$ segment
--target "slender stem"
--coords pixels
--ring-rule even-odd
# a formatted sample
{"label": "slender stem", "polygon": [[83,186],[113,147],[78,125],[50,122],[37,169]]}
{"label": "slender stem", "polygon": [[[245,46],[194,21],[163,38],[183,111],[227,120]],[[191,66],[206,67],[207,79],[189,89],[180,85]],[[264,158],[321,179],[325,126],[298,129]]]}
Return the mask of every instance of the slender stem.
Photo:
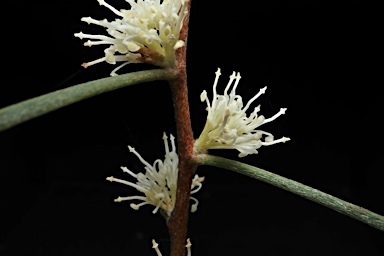
{"label": "slender stem", "polygon": [[14,104],[4,108],[0,109],[0,132],[22,123],[24,122],[71,104],[100,94],[127,86],[140,83],[158,80],[166,80],[173,79],[177,74],[172,70],[154,69],[156,70],[150,70],[128,73],[128,74],[105,78],[80,84],[64,89],[56,91],[21,102]]}
{"label": "slender stem", "polygon": [[171,215],[167,222],[171,240],[171,256],[183,256],[185,251],[186,232],[187,230],[188,213],[190,193],[192,178],[196,170],[196,166],[191,160],[193,156],[193,140],[189,112],[188,105],[186,80],[182,78],[171,82],[170,82],[172,90],[173,99],[175,103],[175,114],[177,134],[179,162],[176,198],[175,206]]}
{"label": "slender stem", "polygon": [[329,208],[367,224],[377,229],[384,231],[384,217],[361,207],[350,203],[336,197],[330,195],[318,190],[302,184],[256,167],[251,166],[243,163],[216,156],[203,154],[196,157],[196,163],[200,165],[207,165],[214,166],[233,171],[257,179],[275,186],[293,193]]}
{"label": "slender stem", "polygon": [[[189,205],[190,193],[192,178],[196,170],[196,164],[192,161],[193,157],[193,146],[194,142],[191,124],[188,99],[187,77],[186,70],[186,44],[185,47],[179,48],[176,52],[177,65],[176,69],[178,73],[178,78],[169,81],[171,88],[173,101],[174,105],[176,125],[178,146],[179,163],[178,170],[178,176],[176,198],[175,206],[171,215],[167,222],[168,229],[170,234],[171,242],[171,256],[183,256],[185,253],[185,248]],[[184,24],[180,33],[180,40],[187,42],[189,15],[191,0],[189,0],[187,9],[188,13],[184,20]]]}

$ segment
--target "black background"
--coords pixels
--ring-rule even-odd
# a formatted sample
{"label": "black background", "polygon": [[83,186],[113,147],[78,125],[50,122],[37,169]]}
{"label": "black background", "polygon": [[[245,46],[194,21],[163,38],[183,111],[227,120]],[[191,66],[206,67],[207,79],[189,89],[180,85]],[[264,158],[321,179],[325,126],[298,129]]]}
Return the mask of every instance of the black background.
{"label": "black background", "polygon": [[[260,154],[248,156],[240,160],[292,179],[384,215],[382,175],[382,80],[379,76],[380,51],[377,7],[364,1],[276,0],[223,2],[194,0],[192,4],[187,62],[192,125],[196,138],[203,128],[206,116],[205,103],[200,103],[199,94],[206,88],[210,97],[214,74],[218,66],[222,69],[218,90],[221,94],[232,71],[240,71],[242,78],[237,90],[245,102],[266,85],[268,90],[254,105],[261,104],[263,114],[268,118],[282,107],[288,108],[286,114],[262,128],[278,137],[286,136],[292,139],[289,143],[260,148]],[[157,239],[164,256],[169,254],[169,239],[164,220],[159,214],[153,215],[150,205],[134,211],[126,204],[113,203],[114,197],[139,194],[134,189],[105,181],[106,176],[129,178],[118,167],[124,165],[138,173],[144,166],[126,149],[128,144],[133,146],[150,162],[163,157],[162,131],[175,134],[172,104],[168,85],[163,81],[128,87],[80,102],[17,126],[0,134],[0,184],[1,192],[0,255],[152,255],[151,238]],[[384,236],[382,232],[326,208],[274,187],[238,174],[212,167],[198,167],[198,174],[206,177],[202,190],[195,195],[201,201],[197,212],[190,215],[188,235],[192,241],[193,255],[336,255],[383,255]],[[84,47],[81,40],[72,35],[78,32],[104,34],[103,28],[80,22],[81,17],[90,16],[97,19],[114,18],[113,14],[95,0],[16,2],[3,6],[3,11],[12,15],[13,19],[3,18],[3,50],[2,82],[0,86],[0,107],[72,85],[108,76],[114,66],[102,63],[83,70],[79,64],[102,57],[104,47]],[[211,151],[211,153],[237,160],[237,151]],[[152,68],[141,64],[132,64],[121,71],[128,72]],[[128,8],[128,4],[121,0],[109,0],[117,9]]]}

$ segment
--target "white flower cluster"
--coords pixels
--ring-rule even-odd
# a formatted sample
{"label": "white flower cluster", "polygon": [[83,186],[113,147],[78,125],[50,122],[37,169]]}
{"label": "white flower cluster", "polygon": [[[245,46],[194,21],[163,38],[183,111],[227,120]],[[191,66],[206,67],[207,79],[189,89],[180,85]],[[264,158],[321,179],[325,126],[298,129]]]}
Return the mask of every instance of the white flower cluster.
{"label": "white flower cluster", "polygon": [[120,18],[110,22],[106,20],[96,20],[90,17],[83,17],[81,20],[91,24],[99,25],[105,27],[109,36],[79,33],[75,33],[75,37],[82,39],[91,39],[84,43],[85,46],[102,45],[111,45],[104,50],[105,56],[99,59],[83,64],[86,67],[105,61],[111,64],[116,64],[116,62],[125,62],[113,70],[110,75],[116,75],[116,71],[129,63],[139,63],[144,62],[156,65],[162,67],[169,67],[175,65],[175,50],[183,46],[186,43],[178,39],[185,15],[187,14],[186,5],[187,0],[126,0],[131,6],[131,10],[117,10],[103,0],[97,0],[99,4],[105,6]]}
{"label": "white flower cluster", "polygon": [[[153,238],[152,243],[152,247],[156,252],[157,256],[162,256],[162,255],[159,249],[158,248],[158,244]],[[188,238],[187,241],[187,243],[185,247],[187,248],[187,256],[191,256],[191,247],[192,245],[190,241],[190,238]]]}
{"label": "white flower cluster", "polygon": [[[140,156],[132,147],[128,146],[130,152],[134,153],[145,166],[145,173],[140,173],[136,174],[125,167],[121,167],[122,170],[138,180],[135,184],[131,182],[115,178],[111,176],[107,178],[108,181],[121,183],[132,187],[145,194],[145,196],[137,196],[119,197],[113,201],[120,202],[128,200],[140,200],[144,202],[137,204],[131,203],[130,206],[137,211],[141,206],[148,204],[155,206],[153,213],[156,213],[160,208],[164,210],[169,217],[174,207],[176,195],[178,170],[178,156],[176,152],[174,137],[171,133],[170,139],[172,148],[170,152],[166,134],[164,133],[163,137],[165,149],[165,157],[164,162],[158,159],[151,165]],[[205,177],[200,177],[195,174],[191,187],[191,194],[198,192],[201,188]],[[191,212],[195,212],[199,201],[193,197],[189,197],[195,202],[191,207]]]}
{"label": "white flower cluster", "polygon": [[[204,153],[209,149],[236,149],[240,152],[239,157],[243,157],[252,154],[257,154],[260,147],[287,141],[291,139],[285,137],[275,140],[272,134],[258,129],[259,126],[271,122],[281,115],[285,114],[286,108],[281,108],[279,112],[270,118],[266,119],[263,115],[258,115],[261,106],[257,106],[251,114],[247,116],[246,112],[250,106],[260,95],[265,93],[267,87],[262,88],[259,93],[249,100],[247,104],[243,107],[242,97],[236,94],[236,89],[241,78],[240,74],[233,72],[227,85],[224,91],[224,95],[217,94],[216,89],[220,74],[220,68],[218,68],[213,87],[213,96],[212,105],[207,96],[207,92],[204,90],[201,95],[201,101],[206,101],[208,114],[207,120],[204,128],[200,136],[195,142],[195,150],[199,153]],[[232,85],[232,91],[228,92]],[[262,139],[265,134],[264,142]]]}

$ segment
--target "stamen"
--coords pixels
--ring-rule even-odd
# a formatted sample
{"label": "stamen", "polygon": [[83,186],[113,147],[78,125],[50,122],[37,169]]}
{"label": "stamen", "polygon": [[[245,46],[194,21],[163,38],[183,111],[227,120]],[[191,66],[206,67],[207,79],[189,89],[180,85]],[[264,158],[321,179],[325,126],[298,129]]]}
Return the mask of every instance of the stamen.
{"label": "stamen", "polygon": [[120,202],[130,200],[141,200],[145,201],[146,199],[146,197],[140,196],[135,196],[121,197],[119,196],[118,198],[114,199],[114,202]]}
{"label": "stamen", "polygon": [[215,73],[216,76],[215,79],[213,87],[213,95],[212,106],[216,106],[215,105],[217,94],[216,89],[219,77],[220,77],[221,73],[221,71],[220,73],[221,69],[219,67]]}
{"label": "stamen", "polygon": [[93,24],[97,25],[101,25],[101,21],[94,19],[91,17],[84,17],[80,19],[82,20],[80,21],[83,21],[87,23],[89,24],[87,25]]}
{"label": "stamen", "polygon": [[123,171],[124,172],[125,172],[129,174],[135,178],[137,178],[137,174],[134,173],[130,171],[127,167],[122,166],[120,167]]}
{"label": "stamen", "polygon": [[82,67],[86,68],[90,66],[95,64],[100,63],[106,60],[106,57],[103,57],[101,58],[90,62],[84,63],[80,66],[84,66]]}
{"label": "stamen", "polygon": [[152,248],[155,249],[155,250],[157,254],[157,256],[162,256],[162,255],[159,249],[158,250],[158,245],[154,239],[153,238],[152,243],[153,244]]}
{"label": "stamen", "polygon": [[130,206],[132,209],[137,210],[142,206],[147,204],[151,204],[148,202],[141,202],[143,203],[137,204],[131,203]]}
{"label": "stamen", "polygon": [[187,241],[187,243],[185,247],[187,248],[187,256],[191,256],[191,245],[192,245],[190,241],[190,238],[188,238]]}
{"label": "stamen", "polygon": [[96,0],[100,3],[99,4],[104,6],[111,10],[112,12],[119,16],[124,17],[124,15],[113,7],[107,3],[103,0]]}
{"label": "stamen", "polygon": [[274,120],[278,117],[285,113],[287,109],[288,108],[281,108],[279,112],[270,118],[264,120],[263,124],[270,122]]}
{"label": "stamen", "polygon": [[207,110],[209,112],[211,108],[209,99],[208,99],[206,90],[203,90],[203,91],[200,96],[200,98],[201,102],[202,102],[206,101],[207,105],[206,111]]}
{"label": "stamen", "polygon": [[191,212],[193,212],[191,213],[196,212],[198,204],[199,204],[199,202],[196,198],[191,196],[190,199],[193,199],[191,200],[195,201],[195,203],[191,205]]}
{"label": "stamen", "polygon": [[164,144],[166,155],[170,154],[169,153],[169,148],[167,140],[169,138],[167,137],[165,132],[163,132],[163,136]]}
{"label": "stamen", "polygon": [[129,146],[128,147],[130,152],[134,153],[144,165],[145,165],[149,168],[151,169],[152,167],[148,162],[144,160],[141,156],[133,147]]}
{"label": "stamen", "polygon": [[234,98],[236,90],[237,87],[241,78],[240,73],[241,72],[238,72],[235,78],[236,78],[235,85],[234,83],[233,89],[232,89],[230,94],[232,98]]}
{"label": "stamen", "polygon": [[130,64],[130,62],[125,62],[127,63],[124,63],[119,66],[111,71],[110,75],[112,76],[116,76],[119,75],[115,72],[119,70],[120,70],[120,69],[128,64]]}
{"label": "stamen", "polygon": [[260,89],[260,91],[252,98],[251,98],[243,109],[243,112],[247,112],[246,111],[254,100],[255,100],[262,94],[264,94],[267,88],[267,86],[263,87],[265,88]]}
{"label": "stamen", "polygon": [[176,152],[175,139],[175,137],[171,134],[170,136],[172,148],[172,152]]}
{"label": "stamen", "polygon": [[203,182],[205,178],[206,177],[200,177],[196,174],[193,180],[191,185],[191,189],[193,189],[195,186],[199,186],[195,189],[190,191],[192,192],[190,193],[193,194],[197,192],[201,189],[202,185],[201,182]]}
{"label": "stamen", "polygon": [[200,96],[201,103],[202,102],[204,102],[207,98],[207,93],[204,89]]}
{"label": "stamen", "polygon": [[111,182],[116,182],[130,186],[135,188],[141,192],[145,192],[147,190],[135,184],[134,183],[119,179],[117,179],[112,176],[110,177],[108,177],[105,179]]}
{"label": "stamen", "polygon": [[113,42],[103,41],[92,41],[88,40],[88,41],[84,43],[84,46],[86,46],[90,47],[96,45],[111,44],[113,44]]}
{"label": "stamen", "polygon": [[277,140],[275,140],[268,142],[261,142],[263,146],[267,146],[279,143],[285,143],[285,142],[290,140],[290,138],[284,137],[281,138]]}
{"label": "stamen", "polygon": [[99,35],[85,34],[81,32],[79,33],[74,33],[75,37],[79,37],[81,39],[87,38],[90,39],[97,39],[101,40],[110,41],[111,43],[115,42],[115,39],[107,36]]}
{"label": "stamen", "polygon": [[228,95],[227,93],[233,81],[236,77],[236,73],[234,70],[232,74],[230,77],[230,78],[229,82],[228,82],[226,87],[224,91],[224,95]]}
{"label": "stamen", "polygon": [[152,212],[154,214],[157,212],[163,202],[163,200],[161,199],[156,207]]}

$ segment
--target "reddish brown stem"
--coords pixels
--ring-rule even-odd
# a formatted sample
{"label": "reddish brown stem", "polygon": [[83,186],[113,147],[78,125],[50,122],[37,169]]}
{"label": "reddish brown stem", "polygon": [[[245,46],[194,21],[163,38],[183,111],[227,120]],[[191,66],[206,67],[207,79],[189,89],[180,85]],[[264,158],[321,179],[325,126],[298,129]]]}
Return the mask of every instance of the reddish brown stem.
{"label": "reddish brown stem", "polygon": [[[177,64],[176,71],[178,75],[176,79],[170,81],[175,114],[177,134],[178,150],[179,159],[177,187],[175,207],[170,217],[167,221],[167,224],[170,235],[171,243],[171,256],[183,256],[185,253],[185,248],[189,205],[191,182],[197,166],[192,162],[193,156],[193,149],[194,141],[192,132],[189,108],[186,67],[186,45],[178,49],[176,53]],[[184,20],[183,26],[180,35],[179,39],[187,43],[188,27],[190,4],[191,0],[189,0],[187,9],[188,13]]]}
{"label": "reddish brown stem", "polygon": [[174,102],[176,123],[179,161],[176,199],[175,206],[171,215],[167,222],[171,240],[171,256],[184,256],[185,247],[187,224],[191,183],[196,167],[191,160],[193,156],[193,145],[194,141],[192,135],[187,95],[187,91],[186,74],[180,76],[180,79],[171,82],[172,93]]}

